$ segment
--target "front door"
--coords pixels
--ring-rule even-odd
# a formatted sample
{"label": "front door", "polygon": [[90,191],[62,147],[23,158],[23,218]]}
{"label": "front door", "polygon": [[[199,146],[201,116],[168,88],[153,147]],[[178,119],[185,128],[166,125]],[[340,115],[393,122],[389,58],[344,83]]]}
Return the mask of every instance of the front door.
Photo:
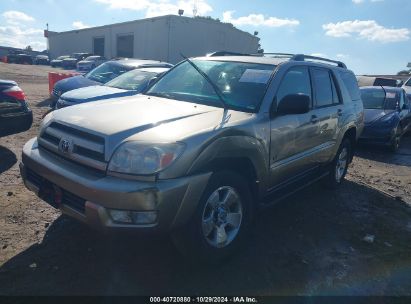
{"label": "front door", "polygon": [[[304,114],[282,115],[273,115],[270,124],[271,133],[270,156],[270,188],[273,189],[294,179],[305,172],[307,172],[315,166],[315,161],[310,154],[317,144],[316,140],[319,130],[319,120],[314,116],[312,111]],[[312,97],[312,92],[310,76],[308,67],[302,66],[298,66],[287,71],[281,83],[276,96],[277,103],[281,102],[282,98],[288,95],[295,94],[304,94]]]}

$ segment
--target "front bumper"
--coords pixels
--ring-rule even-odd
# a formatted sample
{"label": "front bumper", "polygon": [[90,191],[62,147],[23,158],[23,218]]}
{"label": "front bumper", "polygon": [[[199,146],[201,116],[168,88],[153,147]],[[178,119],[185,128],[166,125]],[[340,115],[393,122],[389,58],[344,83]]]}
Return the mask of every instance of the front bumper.
{"label": "front bumper", "polygon": [[390,145],[395,135],[395,129],[391,127],[382,128],[370,126],[365,126],[361,135],[359,139],[359,143],[365,144],[386,145]]}
{"label": "front bumper", "polygon": [[[110,230],[166,232],[187,222],[195,210],[211,174],[209,173],[169,180],[159,180],[154,182],[129,180],[108,176],[104,173],[92,170],[59,157],[38,147],[36,139],[32,139],[24,146],[22,155],[21,172],[26,187],[37,195],[42,196],[41,190],[44,184],[51,184],[62,192],[63,199],[58,203],[50,202],[64,213],[99,230]],[[109,214],[109,209],[141,212],[148,211],[156,211],[158,215],[157,222],[147,225],[127,224],[114,222]]]}

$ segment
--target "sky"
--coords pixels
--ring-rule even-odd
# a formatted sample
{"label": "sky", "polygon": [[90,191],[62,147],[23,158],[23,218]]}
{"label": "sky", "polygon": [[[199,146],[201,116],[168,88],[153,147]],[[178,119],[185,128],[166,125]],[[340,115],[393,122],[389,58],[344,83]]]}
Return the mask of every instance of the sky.
{"label": "sky", "polygon": [[257,30],[263,50],[267,52],[301,53],[322,56],[343,61],[357,74],[391,74],[406,69],[407,63],[411,61],[411,1],[407,0],[314,0],[308,1],[296,0],[181,0],[9,0],[0,0],[0,45],[6,46],[23,47],[30,45],[36,50],[45,50],[47,40],[42,36],[47,22],[51,31],[64,31],[170,14],[177,14],[178,9],[184,9],[184,16],[193,16],[193,8],[197,10],[197,15],[217,18],[224,22],[230,22],[240,29],[252,33]]}

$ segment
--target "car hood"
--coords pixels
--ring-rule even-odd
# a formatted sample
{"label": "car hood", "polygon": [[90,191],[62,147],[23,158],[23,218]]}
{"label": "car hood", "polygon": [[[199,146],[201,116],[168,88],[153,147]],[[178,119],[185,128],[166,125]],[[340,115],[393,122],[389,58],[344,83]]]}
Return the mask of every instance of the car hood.
{"label": "car hood", "polygon": [[55,60],[51,60],[51,62],[61,62],[64,60],[58,59],[53,59]]}
{"label": "car hood", "polygon": [[46,119],[46,124],[56,121],[90,133],[106,137],[107,152],[111,153],[123,140],[134,140],[158,142],[167,142],[180,141],[191,135],[220,128],[224,125],[233,123],[245,119],[249,119],[253,114],[229,110],[225,112],[223,109],[209,106],[143,95],[105,100],[68,107],[52,112]]}
{"label": "car hood", "polygon": [[129,91],[121,89],[111,87],[107,86],[103,86],[91,86],[73,90],[66,93],[61,96],[62,99],[70,102],[77,103],[89,102],[99,100],[112,98],[119,97],[130,96],[138,93],[135,91]]}
{"label": "car hood", "polygon": [[84,61],[80,61],[77,63],[82,64],[92,64],[95,62],[93,61],[88,61],[82,60]]}
{"label": "car hood", "polygon": [[81,75],[77,75],[79,76],[75,76],[58,81],[55,85],[55,89],[59,91],[65,92],[84,87],[100,85],[102,85],[99,83],[91,80]]}
{"label": "car hood", "polygon": [[393,113],[396,110],[391,110],[373,109],[364,109],[364,120],[365,124],[371,124],[375,122],[385,116]]}

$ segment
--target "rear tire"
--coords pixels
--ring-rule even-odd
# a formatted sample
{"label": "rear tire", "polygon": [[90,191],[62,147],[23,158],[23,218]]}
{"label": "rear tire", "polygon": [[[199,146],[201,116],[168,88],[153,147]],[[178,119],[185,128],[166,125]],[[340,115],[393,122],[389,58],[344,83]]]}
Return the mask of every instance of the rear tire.
{"label": "rear tire", "polygon": [[329,188],[334,189],[338,187],[345,179],[350,161],[353,149],[350,139],[345,138],[342,142],[334,159],[330,166],[329,173],[326,179],[326,184]]}
{"label": "rear tire", "polygon": [[252,198],[248,183],[241,175],[228,171],[217,172],[212,175],[206,188],[190,221],[184,226],[178,229],[172,233],[172,239],[174,244],[182,254],[194,262],[200,262],[208,264],[214,264],[220,262],[235,253],[245,242],[250,231],[252,223]]}

